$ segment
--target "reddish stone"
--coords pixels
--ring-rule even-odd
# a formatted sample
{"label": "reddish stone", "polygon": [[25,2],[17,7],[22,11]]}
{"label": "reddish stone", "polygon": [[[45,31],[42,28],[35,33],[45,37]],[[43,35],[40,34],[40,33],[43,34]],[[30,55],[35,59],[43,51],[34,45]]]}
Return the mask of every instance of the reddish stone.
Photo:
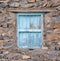
{"label": "reddish stone", "polygon": [[60,23],[55,23],[54,26],[54,28],[60,28]]}
{"label": "reddish stone", "polygon": [[51,7],[53,4],[51,1],[47,3],[47,7]]}
{"label": "reddish stone", "polygon": [[47,36],[47,40],[50,41],[52,41],[60,39],[60,36],[59,35],[56,35],[52,36]]}
{"label": "reddish stone", "polygon": [[60,29],[56,29],[55,28],[54,33],[60,33]]}
{"label": "reddish stone", "polygon": [[3,44],[3,40],[0,40],[0,44]]}

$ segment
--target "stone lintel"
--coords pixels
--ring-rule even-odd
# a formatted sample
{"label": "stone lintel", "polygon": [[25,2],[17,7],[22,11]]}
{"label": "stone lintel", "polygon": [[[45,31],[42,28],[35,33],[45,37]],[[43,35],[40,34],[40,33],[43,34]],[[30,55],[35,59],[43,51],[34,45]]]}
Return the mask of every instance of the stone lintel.
{"label": "stone lintel", "polygon": [[12,12],[53,12],[58,11],[54,8],[55,9],[45,9],[47,8],[43,9],[33,9],[35,8],[31,9],[18,9],[14,8],[16,9],[9,8],[8,10],[7,8],[7,11]]}

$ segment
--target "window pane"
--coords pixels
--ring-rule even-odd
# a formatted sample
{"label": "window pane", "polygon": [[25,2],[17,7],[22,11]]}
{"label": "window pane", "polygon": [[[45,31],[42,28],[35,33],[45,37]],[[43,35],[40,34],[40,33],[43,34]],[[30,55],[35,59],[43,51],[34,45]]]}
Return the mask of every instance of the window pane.
{"label": "window pane", "polygon": [[19,43],[19,47],[26,48],[37,48],[41,47],[42,40],[41,42],[42,38],[41,40],[41,33],[19,33],[19,38],[20,36],[19,40],[18,45]]}
{"label": "window pane", "polygon": [[21,29],[41,29],[41,17],[39,16],[34,15],[36,16],[31,15],[33,16],[28,15],[30,16],[25,15],[27,16],[20,16],[19,19],[19,24],[20,22],[19,27]]}

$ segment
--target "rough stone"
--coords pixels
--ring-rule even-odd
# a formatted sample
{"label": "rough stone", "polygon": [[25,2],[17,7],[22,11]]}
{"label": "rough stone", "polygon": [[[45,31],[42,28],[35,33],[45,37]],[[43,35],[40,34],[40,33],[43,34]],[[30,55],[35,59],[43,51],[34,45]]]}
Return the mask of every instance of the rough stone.
{"label": "rough stone", "polygon": [[29,3],[33,3],[37,1],[35,0],[28,0]]}
{"label": "rough stone", "polygon": [[55,23],[54,26],[54,28],[60,28],[60,23]]}
{"label": "rough stone", "polygon": [[5,7],[9,4],[5,3],[0,3],[0,7],[4,8]]}
{"label": "rough stone", "polygon": [[23,55],[22,58],[23,60],[32,58],[28,55]]}
{"label": "rough stone", "polygon": [[27,5],[23,5],[20,7],[25,8],[30,8],[35,6],[32,4],[25,4]]}
{"label": "rough stone", "polygon": [[0,40],[3,40],[3,36],[0,36]]}
{"label": "rough stone", "polygon": [[5,47],[12,46],[13,42],[9,41],[6,42],[2,45]]}
{"label": "rough stone", "polygon": [[6,59],[10,59],[16,61],[14,60],[19,60],[21,58],[20,54],[16,53],[10,53],[7,55],[2,56]]}
{"label": "rough stone", "polygon": [[0,40],[0,46],[2,44],[3,46],[3,40]]}
{"label": "rough stone", "polygon": [[55,28],[54,33],[59,33],[60,35],[60,29],[56,29]]}
{"label": "rough stone", "polygon": [[50,7],[54,4],[52,2],[48,2],[47,5],[47,7]]}
{"label": "rough stone", "polygon": [[19,7],[19,3],[15,2],[13,2],[9,4],[10,7],[15,8]]}
{"label": "rough stone", "polygon": [[21,5],[27,4],[28,3],[27,0],[22,0],[18,3]]}
{"label": "rough stone", "polygon": [[57,9],[58,10],[60,11],[60,6],[56,7]]}
{"label": "rough stone", "polygon": [[12,0],[15,2],[19,2],[19,0]]}
{"label": "rough stone", "polygon": [[47,36],[48,41],[54,41],[60,39],[60,36],[59,35],[55,35],[53,36]]}

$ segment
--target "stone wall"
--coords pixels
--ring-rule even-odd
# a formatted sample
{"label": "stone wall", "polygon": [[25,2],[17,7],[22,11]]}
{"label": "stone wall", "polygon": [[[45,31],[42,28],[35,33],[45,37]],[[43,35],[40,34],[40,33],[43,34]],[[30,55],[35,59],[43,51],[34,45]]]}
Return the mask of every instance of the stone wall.
{"label": "stone wall", "polygon": [[[0,61],[60,61],[60,0],[0,0]],[[17,40],[16,29],[17,31],[16,26],[16,14],[17,12],[21,12],[26,11],[26,12],[30,11],[34,11],[32,10],[38,11],[36,12],[40,11],[38,12],[44,12],[45,14],[44,13],[43,24],[43,47],[40,49],[19,49],[17,46]]]}

